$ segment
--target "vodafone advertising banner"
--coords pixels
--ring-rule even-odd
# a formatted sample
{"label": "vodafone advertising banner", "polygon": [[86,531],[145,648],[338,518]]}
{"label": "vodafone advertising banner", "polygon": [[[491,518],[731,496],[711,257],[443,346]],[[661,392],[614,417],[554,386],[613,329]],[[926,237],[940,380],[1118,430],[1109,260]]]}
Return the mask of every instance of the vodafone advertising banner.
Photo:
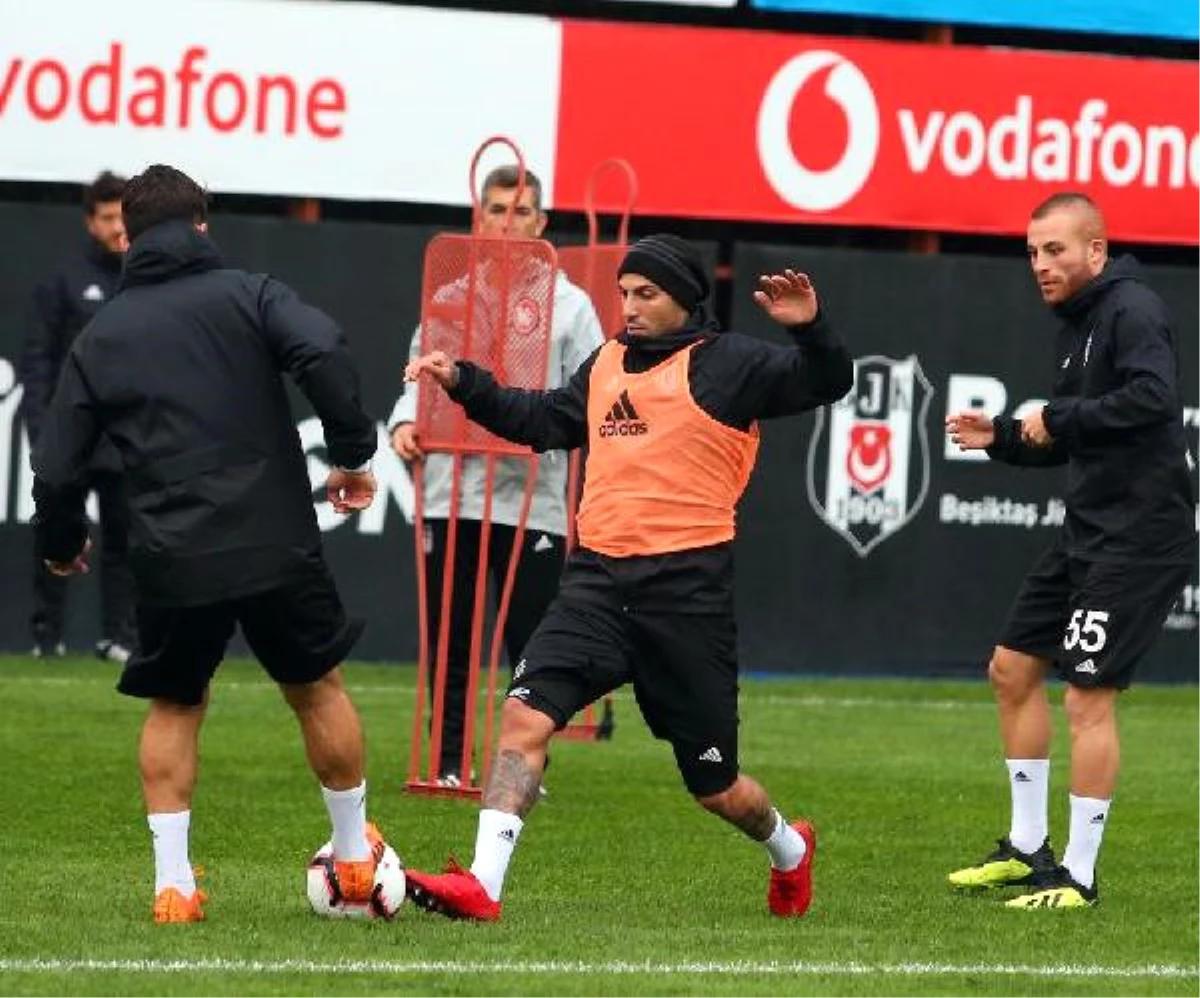
{"label": "vodafone advertising banner", "polygon": [[42,0],[5,19],[0,36],[0,178],[82,182],[104,167],[130,173],[158,160],[178,165],[218,191],[466,204],[470,158],[482,140],[498,132],[513,137],[532,161],[552,170],[559,66],[559,25],[548,19],[374,5],[238,0],[114,0],[97,7],[93,0]]}
{"label": "vodafone advertising banner", "polygon": [[[1199,157],[1197,63],[872,41],[729,30],[566,22],[564,32],[555,192],[558,205],[578,206],[592,165],[606,156],[627,157],[639,175],[638,211],[654,214],[883,226],[988,233],[1022,233],[1030,210],[1044,195],[1066,188],[1088,191],[1105,207],[1115,239],[1197,244]],[[616,57],[628,70],[614,72]]]}
{"label": "vodafone advertising banner", "polygon": [[589,22],[373,4],[255,0],[111,0],[98,21],[92,0],[43,0],[7,22],[0,34],[0,179],[84,181],[104,167],[132,173],[157,160],[182,166],[215,191],[466,204],[469,160],[482,140],[499,133],[514,138],[545,183],[548,203],[581,209],[587,181],[598,162],[625,157],[638,171],[640,213],[1015,234],[1022,232],[1029,209],[1051,190],[1086,189],[1104,205],[1118,240],[1197,244],[1199,163],[1197,63],[883,42],[705,28]]}

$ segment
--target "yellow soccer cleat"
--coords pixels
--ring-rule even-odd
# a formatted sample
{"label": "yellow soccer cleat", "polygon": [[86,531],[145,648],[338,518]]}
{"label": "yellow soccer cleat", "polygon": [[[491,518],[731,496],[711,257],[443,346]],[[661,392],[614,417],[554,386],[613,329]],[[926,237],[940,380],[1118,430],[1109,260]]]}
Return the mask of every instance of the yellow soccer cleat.
{"label": "yellow soccer cleat", "polygon": [[954,887],[960,889],[986,889],[1040,884],[1042,879],[1056,869],[1056,861],[1048,839],[1033,853],[1024,853],[1014,847],[1007,837],[996,841],[998,848],[980,864],[954,871],[948,875],[948,881]]}
{"label": "yellow soccer cleat", "polygon": [[1037,890],[1006,902],[1005,907],[1019,909],[1073,909],[1094,907],[1098,902],[1098,890],[1096,884],[1089,888],[1076,881],[1064,867],[1058,866],[1052,874],[1041,882]]}

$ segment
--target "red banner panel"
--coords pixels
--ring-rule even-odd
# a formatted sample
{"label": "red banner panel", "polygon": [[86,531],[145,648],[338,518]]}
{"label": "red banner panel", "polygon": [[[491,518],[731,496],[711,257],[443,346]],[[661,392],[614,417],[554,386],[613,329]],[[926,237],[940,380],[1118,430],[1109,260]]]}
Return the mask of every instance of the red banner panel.
{"label": "red banner panel", "polygon": [[1129,241],[1196,244],[1200,239],[1197,63],[724,30],[565,21],[554,199],[556,207],[581,208],[586,181],[596,162],[615,155],[630,160],[639,178],[638,213],[1009,234],[1023,233],[1030,208],[1054,191],[1087,191],[1106,210],[1113,238]]}

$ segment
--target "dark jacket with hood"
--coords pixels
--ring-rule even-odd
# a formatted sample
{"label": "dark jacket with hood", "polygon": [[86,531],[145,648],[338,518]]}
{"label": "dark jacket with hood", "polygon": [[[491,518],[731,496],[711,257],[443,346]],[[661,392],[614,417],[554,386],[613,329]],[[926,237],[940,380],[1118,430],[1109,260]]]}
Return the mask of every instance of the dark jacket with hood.
{"label": "dark jacket with hood", "polygon": [[1063,539],[1069,555],[1090,561],[1180,563],[1195,557],[1195,499],[1183,423],[1177,338],[1164,301],[1141,280],[1135,260],[1127,255],[1109,264],[1090,284],[1053,310],[1062,321],[1055,347],[1057,375],[1043,418],[1054,445],[1047,450],[1022,443],[1019,422],[1007,416],[994,419],[996,441],[988,451],[991,457],[1018,465],[1068,464]]}
{"label": "dark jacket with hood", "polygon": [[142,602],[164,606],[202,605],[265,591],[285,584],[321,553],[307,469],[281,375],[287,372],[310,401],[323,425],[331,463],[357,468],[375,452],[377,429],[360,405],[358,379],[340,329],[327,315],[302,303],[289,287],[270,277],[224,268],[213,242],[183,221],[156,225],[133,241],[117,296],[78,337],[68,356],[34,456],[37,543],[43,558],[66,562],[80,552],[86,534],[80,473],[102,433],[114,442],[127,478],[130,500],[130,560]]}
{"label": "dark jacket with hood", "polygon": [[[37,443],[45,416],[67,354],[79,333],[116,293],[121,274],[123,254],[111,252],[89,235],[86,245],[65,261],[56,273],[38,285],[34,293],[36,319],[25,340],[18,363],[18,377],[24,387],[19,414],[32,444]],[[101,443],[93,459],[93,471],[116,472],[120,466],[115,450],[106,442]]]}
{"label": "dark jacket with hood", "polygon": [[[819,316],[813,323],[788,329],[796,346],[784,347],[735,333],[719,333],[708,320],[703,304],[680,331],[651,339],[622,333],[618,340],[625,345],[624,363],[627,373],[647,372],[690,344],[700,341],[689,363],[689,387],[696,404],[715,420],[745,432],[755,420],[798,414],[841,399],[853,384],[853,361],[827,321]],[[597,598],[614,586],[643,609],[663,612],[732,613],[733,594],[732,543],[662,555],[613,558],[582,549],[574,553],[561,587],[581,599]],[[562,389],[531,391],[499,386],[488,372],[468,362],[458,362],[459,382],[449,395],[462,404],[471,419],[500,436],[540,451],[586,446],[588,400],[595,352]]]}

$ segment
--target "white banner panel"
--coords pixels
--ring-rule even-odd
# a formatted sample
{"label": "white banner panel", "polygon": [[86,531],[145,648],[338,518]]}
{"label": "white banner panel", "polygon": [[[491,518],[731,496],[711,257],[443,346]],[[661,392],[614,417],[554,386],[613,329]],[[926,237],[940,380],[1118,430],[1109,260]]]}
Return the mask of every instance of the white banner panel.
{"label": "white banner panel", "polygon": [[513,139],[549,188],[553,181],[561,27],[550,19],[364,4],[256,0],[110,0],[99,19],[93,0],[39,0],[6,19],[0,37],[0,179],[84,182],[106,167],[130,175],[152,162],[170,162],[216,191],[462,204],[469,202],[468,173],[471,157],[482,140],[499,132]]}

